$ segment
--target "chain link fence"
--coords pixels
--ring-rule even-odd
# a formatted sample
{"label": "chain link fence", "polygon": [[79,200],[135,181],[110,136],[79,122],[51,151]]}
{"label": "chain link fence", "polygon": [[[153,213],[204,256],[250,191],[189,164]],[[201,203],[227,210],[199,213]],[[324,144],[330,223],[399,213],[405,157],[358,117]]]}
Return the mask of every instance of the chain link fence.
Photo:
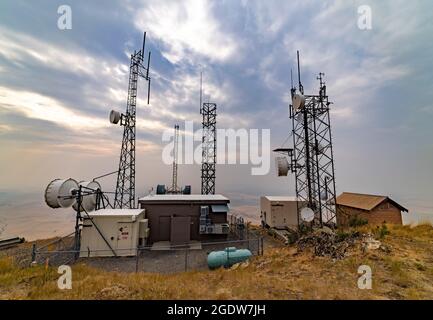
{"label": "chain link fence", "polygon": [[238,249],[248,249],[253,256],[263,255],[263,238],[249,229],[249,225],[240,217],[234,216],[229,216],[230,231],[226,240],[204,241],[192,241],[187,244],[173,245],[169,241],[136,248],[117,248],[113,251],[109,249],[78,251],[74,249],[74,233],[39,245],[33,244],[30,263],[27,259],[27,265],[31,263],[58,266],[64,264],[70,265],[79,262],[109,271],[132,272],[146,272],[171,273],[195,270],[203,270],[208,268],[207,258],[209,253],[215,251],[222,251],[230,247]]}
{"label": "chain link fence", "polygon": [[215,242],[205,242],[187,245],[181,245],[165,247],[159,247],[157,251],[150,247],[140,248],[136,257],[136,272],[152,272],[171,273],[195,270],[203,270],[208,269],[207,258],[209,253],[213,251],[222,251],[230,247],[234,247],[237,249],[248,249],[254,257],[263,254],[263,238],[251,238],[244,240],[235,240]]}
{"label": "chain link fence", "polygon": [[208,269],[207,258],[209,253],[213,251],[222,251],[230,247],[234,247],[237,249],[247,249],[251,252],[252,256],[263,255],[263,238],[259,237],[249,239],[237,240],[202,242],[192,242],[186,245],[170,245],[146,246],[135,248],[115,249],[117,256],[112,256],[111,250],[96,250],[78,251],[66,248],[59,250],[52,246],[59,246],[56,242],[37,249],[33,246],[31,257],[32,264],[42,264],[54,266],[58,266],[64,264],[70,265],[79,262],[83,262],[87,265],[103,269],[108,271],[131,272],[141,272],[172,273],[196,270],[203,270]]}

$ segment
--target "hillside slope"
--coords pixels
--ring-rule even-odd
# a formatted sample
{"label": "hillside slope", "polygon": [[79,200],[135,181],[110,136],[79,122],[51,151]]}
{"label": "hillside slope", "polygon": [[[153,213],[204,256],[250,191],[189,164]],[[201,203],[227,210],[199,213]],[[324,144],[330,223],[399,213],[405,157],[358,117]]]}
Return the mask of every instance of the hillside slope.
{"label": "hillside slope", "polygon": [[[261,256],[253,258],[248,265],[241,265],[234,269],[191,272],[167,275],[144,273],[130,273],[108,272],[93,268],[81,263],[73,266],[73,281],[71,290],[61,290],[57,288],[58,270],[53,267],[36,266],[31,268],[18,268],[10,257],[1,257],[0,262],[0,299],[7,299],[433,299],[433,228],[429,226],[420,226],[413,228],[398,226],[390,226],[390,233],[381,240],[390,250],[368,250],[364,252],[356,245],[345,259],[335,260],[328,257],[316,257],[308,250],[299,253],[295,245],[279,248],[270,248]],[[360,265],[369,265],[372,270],[373,286],[371,290],[360,290],[357,285],[359,275],[357,271]]]}

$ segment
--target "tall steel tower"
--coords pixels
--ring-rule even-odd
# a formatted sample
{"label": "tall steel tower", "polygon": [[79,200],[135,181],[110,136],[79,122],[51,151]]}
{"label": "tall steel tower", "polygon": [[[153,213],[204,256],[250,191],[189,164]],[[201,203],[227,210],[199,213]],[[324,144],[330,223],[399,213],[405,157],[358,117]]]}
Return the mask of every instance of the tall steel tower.
{"label": "tall steel tower", "polygon": [[145,48],[146,32],[143,37],[143,45],[140,51],[136,51],[131,55],[127,103],[125,115],[113,110],[110,114],[110,122],[117,124],[120,120],[120,125],[124,127],[123,137],[119,163],[119,168],[117,174],[117,179],[114,203],[114,208],[135,208],[135,162],[136,140],[136,110],[137,88],[138,78],[142,76],[148,83],[148,105],[150,100],[150,86],[151,80],[149,76],[150,60],[151,52],[149,51],[148,56],[147,67],[143,65]]}
{"label": "tall steel tower", "polygon": [[202,127],[203,131],[202,140],[202,157],[201,180],[201,194],[215,194],[215,182],[216,174],[215,176],[216,166],[216,115],[217,105],[214,103],[202,103],[200,111],[202,115]]}
{"label": "tall steel tower", "polygon": [[[334,224],[336,215],[336,194],[332,138],[329,110],[330,103],[326,91],[326,86],[323,78],[324,74],[319,72],[319,95],[306,95],[302,86],[300,74],[299,52],[297,52],[298,74],[298,90],[292,85],[291,91],[292,101],[289,110],[289,115],[292,122],[293,149],[277,149],[273,151],[285,153],[290,157],[290,163],[287,168],[295,174],[296,194],[298,201],[298,225],[308,224],[310,219],[305,219],[302,214],[303,209],[307,207],[315,213],[310,224],[320,226],[324,224]],[[304,210],[307,214],[309,210]]]}
{"label": "tall steel tower", "polygon": [[176,124],[174,127],[174,142],[173,155],[172,176],[172,183],[171,187],[167,190],[167,194],[168,193],[176,194],[181,193],[181,189],[179,188],[177,183],[178,171],[178,154],[179,134],[179,125]]}

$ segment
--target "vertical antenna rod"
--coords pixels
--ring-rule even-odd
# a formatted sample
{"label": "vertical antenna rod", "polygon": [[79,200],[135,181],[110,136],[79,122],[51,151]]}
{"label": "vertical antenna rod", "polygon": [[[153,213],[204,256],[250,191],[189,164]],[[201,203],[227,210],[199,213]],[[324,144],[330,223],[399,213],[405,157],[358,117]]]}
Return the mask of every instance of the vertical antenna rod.
{"label": "vertical antenna rod", "polygon": [[144,58],[145,45],[146,39],[146,32],[145,30],[143,37],[143,41],[141,55],[142,61]]}
{"label": "vertical antenna rod", "polygon": [[150,63],[151,53],[149,50],[148,59],[146,74],[146,78],[145,78],[148,82],[148,95],[147,104],[151,103],[150,102],[150,91],[151,79],[149,77]]}
{"label": "vertical antenna rod", "polygon": [[293,85],[293,73],[291,68],[290,72],[291,80],[291,88],[292,90],[294,86]]}
{"label": "vertical antenna rod", "polygon": [[202,114],[202,76],[203,72],[201,70],[200,77],[200,114]]}
{"label": "vertical antenna rod", "polygon": [[299,90],[303,95],[304,93],[303,87],[301,81],[300,69],[300,65],[299,50],[297,52],[297,60],[298,76],[298,82]]}

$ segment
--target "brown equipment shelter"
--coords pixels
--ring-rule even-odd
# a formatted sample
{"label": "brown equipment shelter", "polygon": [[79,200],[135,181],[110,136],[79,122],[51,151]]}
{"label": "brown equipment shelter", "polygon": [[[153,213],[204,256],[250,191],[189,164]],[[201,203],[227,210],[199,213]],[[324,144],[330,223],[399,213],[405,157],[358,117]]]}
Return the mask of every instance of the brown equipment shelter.
{"label": "brown equipment shelter", "polygon": [[227,232],[222,232],[206,233],[200,232],[200,217],[202,208],[207,207],[209,213],[207,217],[210,226],[215,226],[228,225],[227,214],[229,210],[228,204],[231,200],[221,195],[173,195],[165,194],[163,195],[150,195],[139,199],[139,204],[140,208],[146,209],[146,217],[149,221],[150,234],[148,241],[151,244],[162,241],[169,241],[173,244],[182,244],[187,243],[192,240],[200,241],[213,240],[223,240],[227,238]]}
{"label": "brown equipment shelter", "polygon": [[402,224],[402,218],[401,211],[408,212],[408,210],[393,200],[386,196],[365,194],[344,192],[337,197],[337,225],[348,225],[350,220],[353,218],[365,219],[370,224],[382,224],[380,223]]}

